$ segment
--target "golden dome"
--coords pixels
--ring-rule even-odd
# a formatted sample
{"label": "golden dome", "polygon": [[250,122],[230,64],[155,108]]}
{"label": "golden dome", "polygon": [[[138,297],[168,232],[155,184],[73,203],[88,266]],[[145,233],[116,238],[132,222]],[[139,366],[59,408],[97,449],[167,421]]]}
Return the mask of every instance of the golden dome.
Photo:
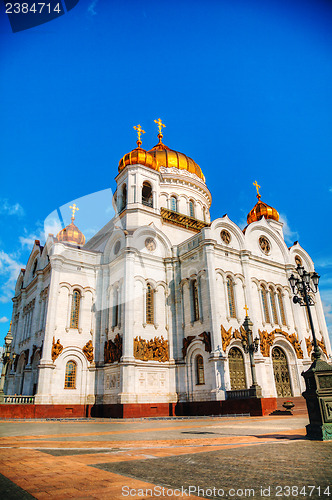
{"label": "golden dome", "polygon": [[159,167],[157,164],[156,160],[152,154],[143,149],[139,146],[130,152],[125,155],[120,161],[118,167],[118,171],[120,172],[128,165],[140,164],[151,168],[155,170],[159,171]]}
{"label": "golden dome", "polygon": [[180,170],[186,170],[197,175],[201,179],[205,182],[205,178],[200,167],[194,160],[182,153],[172,150],[162,143],[162,134],[158,134],[159,140],[158,144],[148,151],[150,153],[153,155],[157,162],[158,167],[162,166],[165,167],[170,168],[174,167]]}
{"label": "golden dome", "polygon": [[78,246],[83,246],[85,243],[85,237],[83,234],[74,223],[75,217],[75,211],[80,209],[78,209],[75,204],[69,207],[72,211],[71,223],[63,229],[57,234],[57,240],[60,242],[64,242]]}
{"label": "golden dome", "polygon": [[260,220],[263,216],[267,219],[272,219],[279,222],[279,215],[278,211],[274,208],[261,201],[261,195],[259,194],[258,187],[261,187],[257,185],[257,195],[258,201],[254,207],[249,213],[247,217],[247,224]]}
{"label": "golden dome", "polygon": [[169,168],[176,168],[180,170],[186,170],[197,175],[201,179],[205,182],[205,178],[200,168],[193,159],[189,158],[185,154],[172,150],[162,143],[163,134],[161,133],[162,127],[166,127],[159,118],[158,120],[153,120],[158,124],[159,132],[158,136],[159,140],[158,144],[148,151],[141,148],[141,134],[146,132],[142,130],[140,125],[132,127],[137,131],[138,135],[137,148],[126,154],[119,162],[118,171],[120,172],[128,165],[141,164],[149,167],[159,172],[161,166]]}

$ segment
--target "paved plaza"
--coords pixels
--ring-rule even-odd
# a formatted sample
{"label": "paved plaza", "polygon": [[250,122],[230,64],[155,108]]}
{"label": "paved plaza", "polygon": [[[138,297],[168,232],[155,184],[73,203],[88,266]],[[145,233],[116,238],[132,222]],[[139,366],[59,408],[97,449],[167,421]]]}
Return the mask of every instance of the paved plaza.
{"label": "paved plaza", "polygon": [[313,442],[305,439],[305,426],[308,422],[306,416],[288,416],[248,417],[206,417],[182,419],[108,420],[76,420],[0,421],[0,499],[63,499],[72,498],[76,499],[175,498],[298,498],[327,499],[332,496],[332,442]]}

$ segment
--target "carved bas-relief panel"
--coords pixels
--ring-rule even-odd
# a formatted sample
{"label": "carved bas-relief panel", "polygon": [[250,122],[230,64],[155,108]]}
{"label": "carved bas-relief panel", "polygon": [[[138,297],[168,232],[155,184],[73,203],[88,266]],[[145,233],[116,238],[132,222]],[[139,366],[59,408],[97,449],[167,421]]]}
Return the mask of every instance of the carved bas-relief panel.
{"label": "carved bas-relief panel", "polygon": [[134,339],[134,358],[144,361],[155,361],[164,362],[169,361],[168,340],[165,340],[162,335],[161,338],[157,337],[148,341],[143,339],[139,336]]}
{"label": "carved bas-relief panel", "polygon": [[122,337],[118,334],[117,334],[112,342],[112,340],[105,341],[104,348],[104,362],[107,363],[112,363],[119,362],[122,356]]}
{"label": "carved bas-relief panel", "polygon": [[281,330],[277,329],[272,333],[278,334],[276,333],[281,334],[291,343],[294,348],[296,355],[298,359],[303,359],[303,353],[300,342],[297,335],[295,333],[291,334],[289,334]]}
{"label": "carved bas-relief panel", "polygon": [[212,350],[211,340],[211,336],[210,332],[203,332],[197,336],[190,336],[183,338],[183,342],[182,353],[184,359],[185,357],[188,349],[191,343],[195,340],[200,340],[204,345],[205,351],[210,353]]}

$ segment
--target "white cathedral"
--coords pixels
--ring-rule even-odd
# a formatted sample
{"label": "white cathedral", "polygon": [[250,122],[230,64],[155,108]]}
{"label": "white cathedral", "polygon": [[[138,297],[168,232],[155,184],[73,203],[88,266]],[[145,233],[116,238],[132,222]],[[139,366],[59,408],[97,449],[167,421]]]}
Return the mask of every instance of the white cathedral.
{"label": "white cathedral", "polygon": [[[135,127],[138,132],[137,147],[120,160],[116,179],[117,187],[113,200],[115,215],[89,242],[74,223],[76,204],[73,208],[72,222],[55,236],[49,235],[44,247],[36,240],[26,267],[19,275],[13,300],[11,360],[5,377],[5,393],[8,400],[20,402],[20,395],[29,396],[38,416],[98,416],[133,417],[159,415],[217,414],[226,409],[246,408],[248,389],[252,384],[249,356],[243,347],[243,324],[246,305],[253,325],[253,337],[259,339],[259,348],[255,356],[257,379],[266,408],[273,409],[274,398],[300,396],[305,386],[300,373],[311,365],[312,339],[306,309],[294,304],[288,279],[298,263],[313,273],[314,264],[307,252],[296,241],[289,249],[284,241],[283,228],[277,210],[263,202],[256,183],[258,201],[248,215],[246,228],[242,230],[226,216],[210,221],[211,196],[201,169],[191,158],[168,147],[163,143],[162,122],[158,119],[159,143],[149,151],[141,149],[141,126]],[[328,360],[332,353],[320,296],[316,293],[312,313],[316,334],[323,358]]]}

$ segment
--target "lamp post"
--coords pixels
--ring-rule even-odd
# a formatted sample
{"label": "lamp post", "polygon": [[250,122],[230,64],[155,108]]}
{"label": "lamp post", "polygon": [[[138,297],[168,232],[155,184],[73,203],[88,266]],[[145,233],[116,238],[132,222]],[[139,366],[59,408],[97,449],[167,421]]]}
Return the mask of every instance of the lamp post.
{"label": "lamp post", "polygon": [[289,281],[294,295],[293,300],[294,304],[298,304],[307,308],[309,321],[313,339],[313,343],[314,347],[313,354],[314,359],[319,359],[321,355],[317,342],[310,307],[314,305],[314,301],[310,295],[310,292],[317,293],[320,276],[315,272],[312,273],[305,271],[304,266],[298,265],[296,269],[298,276],[299,277],[295,277],[293,273],[289,279]]}
{"label": "lamp post", "polygon": [[253,339],[252,330],[253,324],[248,315],[248,308],[249,307],[245,306],[246,314],[245,321],[244,319],[243,327],[246,333],[246,336],[243,335],[242,340],[242,345],[245,352],[249,353],[251,373],[252,377],[252,384],[250,388],[250,397],[262,398],[262,390],[257,382],[255,364],[254,357],[254,353],[258,351],[259,343],[259,339],[257,338]]}
{"label": "lamp post", "polygon": [[318,345],[313,323],[310,307],[315,305],[310,293],[317,293],[319,280],[320,276],[315,272],[308,272],[298,263],[296,270],[297,276],[291,275],[289,281],[294,295],[293,302],[307,308],[309,322],[313,340],[313,363],[307,371],[301,373],[305,380],[306,389],[302,394],[306,401],[309,418],[310,423],[306,427],[308,438],[318,440],[332,440],[332,366],[326,362],[320,359],[321,355]]}
{"label": "lamp post", "polygon": [[0,383],[0,401],[1,403],[4,399],[4,389],[5,377],[7,369],[7,367],[10,362],[10,358],[11,346],[13,338],[11,331],[11,324],[13,323],[10,323],[10,327],[8,332],[5,338],[5,350],[3,354],[3,363],[1,376]]}

